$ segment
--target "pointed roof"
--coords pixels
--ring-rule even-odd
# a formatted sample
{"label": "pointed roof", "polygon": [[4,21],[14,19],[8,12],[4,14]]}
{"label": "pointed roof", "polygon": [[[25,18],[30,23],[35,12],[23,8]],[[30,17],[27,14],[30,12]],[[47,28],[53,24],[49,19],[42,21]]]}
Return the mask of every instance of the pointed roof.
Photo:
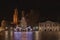
{"label": "pointed roof", "polygon": [[22,17],[24,17],[24,13],[25,13],[23,9],[22,11]]}
{"label": "pointed roof", "polygon": [[16,7],[14,10],[14,14],[18,14],[18,9]]}
{"label": "pointed roof", "polygon": [[14,10],[13,18],[13,22],[14,24],[18,24],[18,9],[16,7]]}
{"label": "pointed roof", "polygon": [[27,23],[25,19],[24,13],[25,13],[23,9],[22,11],[22,15],[21,22],[21,26],[25,26],[26,28],[27,24]]}

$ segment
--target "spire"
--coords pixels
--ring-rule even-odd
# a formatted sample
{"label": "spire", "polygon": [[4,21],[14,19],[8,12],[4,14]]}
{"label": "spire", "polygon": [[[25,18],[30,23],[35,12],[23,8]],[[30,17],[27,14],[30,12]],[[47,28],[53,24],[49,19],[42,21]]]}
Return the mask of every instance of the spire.
{"label": "spire", "polygon": [[21,26],[25,28],[26,26],[27,28],[27,23],[25,19],[24,13],[25,13],[23,9],[22,11],[22,15],[21,22]]}
{"label": "spire", "polygon": [[14,10],[14,14],[18,14],[18,11],[16,7]]}
{"label": "spire", "polygon": [[23,9],[22,11],[22,17],[24,17],[24,13],[25,13]]}
{"label": "spire", "polygon": [[16,7],[14,10],[13,19],[13,23],[16,24],[18,23],[18,11]]}

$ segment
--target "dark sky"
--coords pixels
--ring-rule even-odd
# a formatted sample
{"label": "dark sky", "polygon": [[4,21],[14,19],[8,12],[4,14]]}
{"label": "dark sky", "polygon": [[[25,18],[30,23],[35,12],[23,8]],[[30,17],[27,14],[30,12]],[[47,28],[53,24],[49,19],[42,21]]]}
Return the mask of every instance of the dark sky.
{"label": "dark sky", "polygon": [[60,2],[56,0],[0,0],[0,20],[4,18],[5,16],[5,19],[9,20],[13,18],[10,17],[12,17],[13,9],[16,7],[18,7],[19,10],[21,10],[21,8],[24,8],[25,10],[32,9],[40,10],[40,18],[39,19],[43,21],[44,20],[47,18],[49,19],[47,20],[51,20],[59,22],[60,20],[60,8],[59,10],[60,6]]}

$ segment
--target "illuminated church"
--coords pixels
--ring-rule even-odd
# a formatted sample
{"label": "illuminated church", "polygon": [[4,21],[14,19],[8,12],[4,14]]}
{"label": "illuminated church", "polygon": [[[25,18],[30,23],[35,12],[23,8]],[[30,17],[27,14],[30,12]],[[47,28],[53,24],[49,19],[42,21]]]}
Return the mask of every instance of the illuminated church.
{"label": "illuminated church", "polygon": [[[19,39],[21,40],[22,39],[22,40],[27,40],[27,39],[29,40],[30,39],[30,40],[33,40],[33,37],[32,37],[34,35],[35,36],[35,40],[39,40],[43,31],[47,30],[46,31],[56,31],[56,30],[59,31],[60,25],[59,23],[53,22],[52,21],[46,21],[46,22],[43,22],[41,23],[39,22],[38,26],[36,28],[39,28],[39,30],[38,31],[35,31],[35,33],[33,34],[33,31],[30,31],[28,32],[28,29],[32,30],[35,29],[34,26],[33,26],[33,29],[31,28],[31,26],[28,26],[28,24],[25,16],[24,13],[26,12],[24,10],[22,10],[22,17],[21,17],[20,24],[17,23],[19,22],[19,17],[18,17],[18,9],[16,8],[14,9],[14,14],[13,14],[13,24],[15,24],[15,28],[16,30],[14,31],[13,30],[10,30],[10,32],[8,30],[4,32],[6,32],[5,35],[8,35],[6,34],[7,32],[8,31],[11,35],[10,37],[11,37],[11,39],[13,39],[13,33],[14,33],[14,37],[17,37],[17,38],[15,38],[16,39],[18,38]],[[37,21],[35,20],[36,19],[36,16],[35,16],[36,14],[35,14],[34,17],[33,16],[31,17],[31,15],[29,17],[32,18],[32,20],[31,19],[29,23],[31,22],[31,23],[33,23],[33,21]],[[4,28],[2,29],[3,25],[5,24],[5,21],[3,20],[1,24],[2,27],[0,27],[0,30],[3,30]],[[27,30],[27,31],[24,32],[19,31],[17,32],[18,29],[20,30],[22,29],[22,30]],[[22,35],[22,37],[19,37],[20,35]],[[35,17],[35,19],[33,20],[34,17]],[[26,32],[28,33],[28,34],[26,34]],[[28,36],[31,36],[28,38]],[[24,39],[24,37],[27,37]],[[20,34],[18,35],[19,32]],[[16,36],[17,34],[18,36]],[[28,36],[26,36],[26,35],[28,35]],[[5,37],[7,38],[6,36]],[[34,22],[34,23],[36,23]],[[47,28],[45,29],[45,28]],[[33,17],[33,18],[32,18]],[[32,24],[33,25],[33,24]],[[20,25],[20,26],[19,26]],[[13,26],[12,26],[13,27]],[[28,27],[27,27],[28,26]],[[41,31],[42,31],[42,32]],[[56,32],[57,33],[57,32]],[[46,33],[47,34],[47,33]],[[29,35],[28,35],[29,34]],[[33,35],[32,34],[33,34]],[[60,34],[59,34],[60,35]],[[25,36],[24,36],[25,35]],[[39,36],[40,36],[40,37]]]}
{"label": "illuminated church", "polygon": [[[19,16],[18,18],[18,12],[17,7],[15,10],[14,8],[13,20],[13,24],[14,24],[18,25],[19,19],[18,21]],[[24,16],[24,10],[22,10],[22,17],[20,21],[21,26],[25,26],[26,28],[27,24],[27,23]]]}
{"label": "illuminated church", "polygon": [[[14,11],[13,20],[13,24],[17,25],[16,26],[16,29],[21,29],[26,30],[30,28],[31,30],[31,26],[27,27],[27,22],[25,18],[25,14],[24,16],[25,11],[23,9],[22,12],[22,16],[20,22],[20,24],[17,23],[20,21],[18,20],[19,16],[18,18],[18,12],[17,7]],[[20,28],[19,26],[20,25]]]}

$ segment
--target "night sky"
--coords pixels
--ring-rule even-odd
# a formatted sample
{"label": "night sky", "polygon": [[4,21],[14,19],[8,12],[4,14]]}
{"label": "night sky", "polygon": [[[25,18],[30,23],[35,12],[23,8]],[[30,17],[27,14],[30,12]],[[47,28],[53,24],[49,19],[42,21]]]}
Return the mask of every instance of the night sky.
{"label": "night sky", "polygon": [[[60,6],[60,2],[56,0],[0,0],[0,20],[4,19],[8,20],[12,20],[12,16],[14,8],[17,7],[19,11],[22,9],[20,8],[24,8],[26,10],[32,9],[39,10],[40,11],[39,16],[40,14],[39,20],[41,21],[50,20],[58,22],[60,22],[60,8],[59,10]],[[22,15],[20,13],[18,14]]]}

